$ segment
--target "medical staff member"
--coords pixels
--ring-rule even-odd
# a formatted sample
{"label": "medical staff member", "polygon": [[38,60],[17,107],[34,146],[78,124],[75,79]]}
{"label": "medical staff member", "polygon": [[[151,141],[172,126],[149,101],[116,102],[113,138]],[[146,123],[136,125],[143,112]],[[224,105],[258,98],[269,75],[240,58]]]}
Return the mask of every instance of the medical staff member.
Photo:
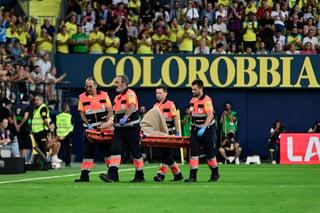
{"label": "medical staff member", "polygon": [[220,176],[218,170],[217,164],[217,160],[214,152],[214,148],[216,141],[216,128],[214,116],[214,111],[212,102],[211,98],[203,93],[203,80],[197,79],[192,82],[192,91],[193,97],[190,102],[191,120],[191,127],[190,146],[191,150],[190,165],[190,174],[189,178],[184,181],[187,182],[196,182],[199,162],[200,148],[202,146],[207,159],[207,162],[211,171],[211,176],[209,181],[217,181]]}
{"label": "medical staff member", "polygon": [[[82,93],[79,97],[79,101],[78,108],[83,124],[84,128],[90,130],[100,128],[111,128],[113,124],[112,117],[112,105],[108,93],[97,89],[97,83],[93,77],[86,78],[85,84],[86,92]],[[111,149],[111,144],[107,143],[97,143],[93,141],[89,141],[85,134],[84,137],[84,156],[83,161],[81,167],[81,174],[80,179],[76,179],[75,182],[89,182],[89,174],[93,166],[94,154],[97,144],[102,155],[103,154],[106,166],[109,166],[110,153]]]}
{"label": "medical staff member", "polygon": [[138,100],[136,95],[134,91],[128,88],[129,80],[126,75],[118,75],[115,80],[115,86],[116,90],[119,94],[114,98],[114,103],[113,107],[114,111],[114,125],[115,127],[113,139],[111,155],[109,169],[107,174],[102,173],[99,175],[100,179],[106,182],[110,183],[119,181],[118,169],[119,169],[121,161],[121,156],[125,143],[127,143],[131,152],[133,156],[133,163],[135,167],[135,174],[134,179],[130,182],[145,182],[144,176],[143,169],[144,164],[142,155],[140,141],[140,125],[138,109]]}
{"label": "medical staff member", "polygon": [[[168,129],[168,134],[173,135],[180,136],[179,129],[179,122],[176,107],[173,101],[167,99],[167,86],[161,85],[156,88],[156,97],[158,101],[153,107],[158,107],[160,110],[166,122]],[[176,161],[173,158],[171,153],[173,149],[165,147],[159,147],[160,153],[161,164],[156,176],[152,179],[157,182],[162,182],[165,178],[169,167],[172,173],[173,173],[174,177],[173,181],[179,181],[183,179],[183,176]]]}

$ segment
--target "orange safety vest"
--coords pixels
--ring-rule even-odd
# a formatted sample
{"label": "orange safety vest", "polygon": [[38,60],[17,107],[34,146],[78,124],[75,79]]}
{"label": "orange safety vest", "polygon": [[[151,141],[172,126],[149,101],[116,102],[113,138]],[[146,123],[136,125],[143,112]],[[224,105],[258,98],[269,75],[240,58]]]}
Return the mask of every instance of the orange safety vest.
{"label": "orange safety vest", "polygon": [[134,98],[136,104],[135,109],[135,111],[128,117],[127,122],[123,125],[120,127],[126,127],[134,125],[139,123],[138,104],[138,100],[136,95],[134,91],[128,88],[126,88],[122,93],[116,96],[115,95],[113,109],[115,117],[114,118],[115,126],[119,126],[119,121],[123,118],[127,111],[130,105],[129,100],[130,99]]}
{"label": "orange safety vest", "polygon": [[[205,109],[205,105],[208,101],[213,107],[212,102],[212,101],[210,97],[204,94],[199,98],[201,99],[192,98],[190,102],[191,120],[191,124],[190,122],[191,127],[201,128],[203,124],[204,124],[207,117],[207,112]],[[213,125],[215,122],[215,120],[214,117],[209,126]]]}
{"label": "orange safety vest", "polygon": [[[106,100],[109,99],[108,93],[103,91],[97,90],[97,94],[92,98],[90,98],[88,93],[86,92],[85,92],[80,95],[79,94],[80,102],[81,102],[83,106],[83,110],[88,121],[94,128],[96,128],[102,124],[105,120],[107,116],[107,108],[111,106],[106,106]],[[87,124],[83,123],[84,127],[87,127]]]}
{"label": "orange safety vest", "polygon": [[164,102],[162,103],[155,103],[153,107],[158,107],[160,110],[165,119],[168,129],[168,133],[171,135],[175,133],[174,129],[175,125],[174,126],[174,121],[173,117],[176,115],[172,113],[172,109],[175,109],[175,106],[173,102],[169,100],[164,100]]}

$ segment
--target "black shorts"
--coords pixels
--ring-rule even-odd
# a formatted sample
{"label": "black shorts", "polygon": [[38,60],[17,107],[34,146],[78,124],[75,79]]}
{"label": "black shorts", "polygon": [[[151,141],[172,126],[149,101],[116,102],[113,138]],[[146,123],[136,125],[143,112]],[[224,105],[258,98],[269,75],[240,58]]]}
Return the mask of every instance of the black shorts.
{"label": "black shorts", "polygon": [[234,156],[235,154],[235,150],[228,150],[224,148],[225,150],[226,155],[229,156]]}
{"label": "black shorts", "polygon": [[34,137],[38,147],[43,153],[44,154],[46,154],[47,150],[47,136],[48,132],[45,130],[42,131],[37,133],[33,133]]}
{"label": "black shorts", "polygon": [[30,134],[27,132],[19,132],[17,135],[19,145],[19,149],[31,149],[32,147],[32,143],[30,138]]}
{"label": "black shorts", "polygon": [[211,159],[215,157],[214,146],[215,148],[216,140],[216,129],[215,125],[211,125],[211,126],[207,128],[202,137],[200,138],[197,136],[198,130],[197,128],[193,128],[191,132],[190,141],[191,156],[199,156],[200,154],[200,147],[202,146],[204,152],[207,158],[207,159]]}
{"label": "black shorts", "polygon": [[112,155],[121,155],[125,144],[128,144],[129,149],[131,152],[132,156],[136,159],[140,159],[142,155],[141,151],[140,136],[140,127],[139,125],[135,125],[131,127],[124,127],[116,128],[114,132],[112,147]]}

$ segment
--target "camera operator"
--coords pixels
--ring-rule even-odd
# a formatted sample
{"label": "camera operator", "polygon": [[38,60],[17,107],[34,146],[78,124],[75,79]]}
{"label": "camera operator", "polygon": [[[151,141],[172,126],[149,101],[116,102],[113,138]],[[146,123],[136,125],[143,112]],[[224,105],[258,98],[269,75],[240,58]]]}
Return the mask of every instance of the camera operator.
{"label": "camera operator", "polygon": [[311,128],[307,131],[310,133],[320,133],[320,121],[319,121],[315,122],[315,123],[312,128]]}
{"label": "camera operator", "polygon": [[[229,130],[229,132],[224,140],[222,140],[219,150],[220,155],[223,157],[228,164],[235,164],[236,160],[240,156],[242,148],[240,146],[238,141],[236,140],[234,131],[233,130]],[[228,160],[228,156],[234,156],[234,159],[231,161]]]}
{"label": "camera operator", "polygon": [[220,118],[220,122],[222,129],[222,142],[227,136],[227,135],[230,131],[232,129],[235,134],[237,130],[237,125],[238,121],[237,116],[237,112],[233,111],[231,102],[227,101],[224,105],[224,110]]}

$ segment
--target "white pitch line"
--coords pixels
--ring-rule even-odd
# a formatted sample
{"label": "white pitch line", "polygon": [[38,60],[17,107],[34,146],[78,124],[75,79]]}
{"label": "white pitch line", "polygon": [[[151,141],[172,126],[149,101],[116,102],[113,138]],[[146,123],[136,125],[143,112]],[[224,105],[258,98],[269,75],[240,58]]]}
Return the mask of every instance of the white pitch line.
{"label": "white pitch line", "polygon": [[[0,181],[0,184],[4,184],[13,183],[23,182],[39,180],[45,180],[50,179],[61,178],[68,177],[79,176],[79,173],[75,174],[72,174],[56,176],[43,177],[35,178],[30,178],[17,180],[5,181]],[[134,168],[130,168],[128,169],[120,169],[119,172],[123,172],[132,171],[136,169]],[[144,169],[158,168],[157,167],[159,166],[153,166],[149,167],[144,167]],[[106,171],[102,171],[98,172],[93,172],[89,174],[99,174]]]}

